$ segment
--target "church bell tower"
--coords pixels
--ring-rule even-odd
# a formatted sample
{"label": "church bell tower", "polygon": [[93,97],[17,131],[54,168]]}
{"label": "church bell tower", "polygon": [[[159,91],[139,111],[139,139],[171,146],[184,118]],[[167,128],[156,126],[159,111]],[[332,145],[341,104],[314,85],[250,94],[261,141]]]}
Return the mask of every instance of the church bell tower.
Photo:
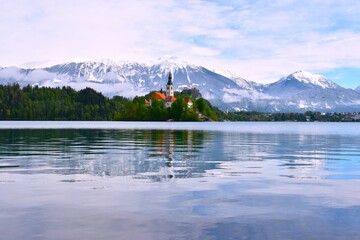
{"label": "church bell tower", "polygon": [[166,97],[173,96],[174,96],[174,88],[172,79],[172,75],[170,71],[169,73],[168,80],[166,87]]}

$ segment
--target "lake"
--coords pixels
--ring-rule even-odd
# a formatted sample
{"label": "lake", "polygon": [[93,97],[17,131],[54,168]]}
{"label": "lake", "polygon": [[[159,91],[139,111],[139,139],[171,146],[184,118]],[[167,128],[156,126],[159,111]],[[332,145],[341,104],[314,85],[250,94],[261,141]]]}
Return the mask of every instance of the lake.
{"label": "lake", "polygon": [[0,239],[211,239],[360,239],[360,123],[261,123],[257,122],[221,123],[136,122],[0,122]]}

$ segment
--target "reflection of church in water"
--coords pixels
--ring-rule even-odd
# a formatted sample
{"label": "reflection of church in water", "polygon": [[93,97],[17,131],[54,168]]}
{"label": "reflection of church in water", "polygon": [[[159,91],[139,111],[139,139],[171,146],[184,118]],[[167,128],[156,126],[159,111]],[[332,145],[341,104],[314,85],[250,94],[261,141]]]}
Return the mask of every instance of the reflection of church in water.
{"label": "reflection of church in water", "polygon": [[174,165],[173,167],[174,161],[174,146],[175,142],[174,140],[174,136],[171,131],[166,131],[165,136],[166,145],[165,146],[165,152],[167,155],[166,167],[168,167],[164,170],[166,170],[166,177],[169,178],[174,178],[175,176]]}
{"label": "reflection of church in water", "polygon": [[[160,170],[162,176],[165,180],[169,180],[173,179],[177,177],[185,177],[188,173],[188,163],[186,157],[186,153],[193,153],[193,131],[182,131],[166,130],[157,132],[157,141],[158,145],[157,147],[158,157],[162,157],[166,162]],[[179,149],[177,145],[186,146],[186,147]],[[177,136],[181,133],[182,135],[181,137]],[[178,157],[180,159],[175,159]]]}

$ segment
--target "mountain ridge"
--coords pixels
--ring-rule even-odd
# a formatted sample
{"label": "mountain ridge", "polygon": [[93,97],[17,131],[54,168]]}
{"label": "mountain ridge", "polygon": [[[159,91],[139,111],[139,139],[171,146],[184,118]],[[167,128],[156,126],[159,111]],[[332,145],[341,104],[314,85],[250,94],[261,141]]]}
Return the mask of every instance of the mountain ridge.
{"label": "mountain ridge", "polygon": [[355,87],[355,91],[359,92],[360,94],[360,84],[356,89]]}
{"label": "mountain ridge", "polygon": [[142,63],[126,61],[114,61],[107,59],[99,61],[70,62],[42,68],[22,68],[10,67],[0,68],[0,82],[4,84],[18,82],[22,87],[29,84],[50,87],[68,86],[78,89],[90,87],[102,92],[108,96],[121,95],[127,97],[133,97],[137,95],[144,95],[148,92],[165,88],[168,72],[173,72],[175,88],[178,92],[185,88],[198,88],[203,96],[216,106],[227,111],[251,111],[278,112],[329,111],[359,111],[360,93],[342,87],[323,76],[303,71],[297,71],[275,82],[268,84],[261,84],[248,81],[229,72],[219,71],[212,71],[202,66],[191,64],[173,57],[164,57],[148,63]]}

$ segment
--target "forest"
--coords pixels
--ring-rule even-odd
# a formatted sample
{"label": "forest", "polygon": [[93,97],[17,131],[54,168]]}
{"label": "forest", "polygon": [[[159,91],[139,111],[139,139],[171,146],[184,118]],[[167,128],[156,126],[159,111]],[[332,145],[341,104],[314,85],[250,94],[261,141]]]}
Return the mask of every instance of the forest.
{"label": "forest", "polygon": [[192,99],[194,104],[193,108],[188,108],[186,103],[183,101],[185,97],[190,98],[189,96],[177,95],[177,100],[173,103],[171,108],[165,108],[163,102],[159,100],[153,100],[152,106],[145,106],[145,96],[128,99],[121,96],[116,96],[109,98],[91,88],[87,88],[77,91],[69,87],[56,88],[32,86],[28,86],[21,88],[19,84],[13,84],[11,85],[0,85],[0,120],[78,120],[109,121],[164,121],[168,120],[179,121],[197,121],[206,120],[217,121],[218,117],[213,111],[211,105],[205,99],[201,98],[196,100]]}
{"label": "forest", "polygon": [[[151,106],[145,105],[145,100],[147,96],[140,96],[130,99],[120,96],[116,96],[109,98],[91,88],[86,88],[78,91],[68,87],[56,88],[32,86],[20,87],[19,83],[10,85],[0,85],[0,120],[50,120],[115,121],[222,121],[297,121],[301,122],[310,121],[335,122],[344,121],[360,121],[360,115],[357,113],[324,113],[317,112],[293,113],[268,113],[247,111],[235,112],[224,112],[213,106],[204,98],[194,99],[187,95],[176,92],[176,96],[177,100],[173,103],[171,108],[165,108],[162,100],[152,100]],[[190,98],[194,104],[192,108],[189,108],[183,98]]]}

